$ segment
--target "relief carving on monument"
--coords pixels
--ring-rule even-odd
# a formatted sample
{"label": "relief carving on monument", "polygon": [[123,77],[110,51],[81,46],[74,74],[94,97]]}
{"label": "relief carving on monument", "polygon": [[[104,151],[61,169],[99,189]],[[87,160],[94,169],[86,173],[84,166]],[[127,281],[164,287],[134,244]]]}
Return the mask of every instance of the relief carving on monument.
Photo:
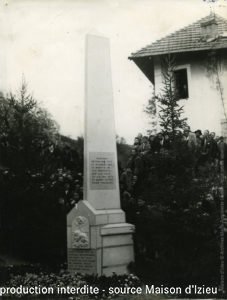
{"label": "relief carving on monument", "polygon": [[72,248],[81,249],[88,249],[90,246],[90,235],[89,222],[87,218],[82,216],[79,216],[75,218],[72,223]]}

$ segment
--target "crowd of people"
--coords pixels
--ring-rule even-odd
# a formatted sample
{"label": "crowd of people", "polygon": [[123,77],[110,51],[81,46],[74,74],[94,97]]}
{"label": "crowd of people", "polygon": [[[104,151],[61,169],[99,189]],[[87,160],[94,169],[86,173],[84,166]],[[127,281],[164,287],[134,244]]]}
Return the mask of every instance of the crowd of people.
{"label": "crowd of people", "polygon": [[[206,162],[214,163],[218,161],[220,162],[224,160],[224,155],[225,147],[224,138],[221,136],[216,136],[215,132],[209,132],[209,130],[205,130],[202,134],[202,130],[196,130],[195,132],[191,132],[189,127],[186,127],[183,132],[177,131],[175,138],[185,146],[189,148],[194,154],[196,156],[199,163]],[[157,153],[170,150],[173,148],[173,141],[168,133],[161,133],[161,132],[156,135],[144,136],[140,133],[138,135],[134,140],[133,151],[132,153],[135,153],[143,155],[147,153]]]}
{"label": "crowd of people", "polygon": [[[174,232],[178,226],[174,227],[175,223],[181,224],[184,234],[190,236],[190,231],[193,226],[197,227],[198,232],[209,232],[213,225],[215,216],[219,214],[221,176],[224,171],[225,175],[224,164],[226,145],[222,136],[218,136],[213,132],[197,130],[193,133],[188,126],[182,132],[178,131],[174,137],[167,133],[159,133],[155,135],[143,136],[140,132],[134,139],[134,143],[131,148],[131,153],[126,164],[124,169],[120,173],[120,183],[121,205],[126,214],[126,221],[136,225],[135,241],[137,258],[142,259],[146,257],[145,266],[149,261],[153,262],[160,257],[165,255],[163,254],[165,247],[171,247],[171,244],[175,250],[175,245],[165,241],[167,229],[172,227]],[[227,210],[224,211],[224,224],[225,232],[227,232]],[[189,248],[193,246],[189,242]],[[169,234],[172,234],[171,228]],[[178,235],[182,238],[181,234]]]}
{"label": "crowd of people", "polygon": [[132,147],[130,156],[128,160],[125,168],[120,175],[120,187],[122,203],[122,207],[126,210],[128,209],[127,203],[136,203],[136,205],[143,206],[145,201],[141,195],[142,193],[144,178],[152,174],[152,159],[157,159],[174,152],[177,146],[179,151],[190,153],[191,163],[191,173],[194,178],[200,177],[204,169],[208,170],[215,174],[219,175],[224,167],[225,152],[227,147],[222,136],[218,136],[213,132],[206,130],[202,133],[199,129],[194,132],[191,132],[189,126],[182,131],[177,131],[174,139],[170,134],[161,132],[155,135],[143,136],[140,132],[134,139],[134,143]]}
{"label": "crowd of people", "polygon": [[135,176],[139,176],[143,168],[143,157],[147,154],[154,155],[159,153],[164,154],[170,152],[174,147],[174,142],[181,144],[182,148],[188,148],[191,152],[194,158],[194,162],[195,172],[198,171],[198,167],[207,164],[214,166],[220,170],[220,166],[225,163],[224,162],[226,147],[223,136],[216,136],[215,132],[210,132],[206,129],[202,134],[202,130],[196,130],[195,132],[191,132],[189,127],[182,132],[178,131],[175,137],[175,142],[171,139],[169,133],[159,133],[155,135],[143,136],[140,132],[135,138],[130,157],[127,163],[127,167],[121,178],[121,183],[125,185],[125,173],[131,173]]}

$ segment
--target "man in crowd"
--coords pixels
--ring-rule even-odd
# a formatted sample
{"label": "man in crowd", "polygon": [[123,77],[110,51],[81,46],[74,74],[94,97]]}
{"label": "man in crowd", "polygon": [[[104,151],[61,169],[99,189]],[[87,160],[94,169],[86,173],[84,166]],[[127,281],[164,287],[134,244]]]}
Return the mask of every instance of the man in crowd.
{"label": "man in crowd", "polygon": [[197,145],[196,137],[195,133],[194,133],[190,131],[190,127],[189,126],[185,128],[183,134],[183,141],[187,146],[189,149],[194,151],[196,149]]}

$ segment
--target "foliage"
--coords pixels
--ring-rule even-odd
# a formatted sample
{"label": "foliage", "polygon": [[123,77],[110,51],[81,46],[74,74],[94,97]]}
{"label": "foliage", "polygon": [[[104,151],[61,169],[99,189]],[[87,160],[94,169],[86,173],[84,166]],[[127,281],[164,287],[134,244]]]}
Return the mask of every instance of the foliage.
{"label": "foliage", "polygon": [[163,57],[162,62],[162,70],[163,86],[161,95],[155,97],[159,104],[159,111],[160,125],[163,131],[169,133],[171,138],[174,139],[180,129],[183,129],[186,125],[186,118],[182,118],[183,106],[180,106],[179,103],[180,99],[178,97],[175,87],[175,79],[174,75],[175,65],[175,61],[174,57],[168,55]]}
{"label": "foliage", "polygon": [[196,179],[194,173],[195,157],[189,148],[180,143],[170,150],[165,150],[158,153],[148,153],[142,156],[143,167],[133,188],[132,197],[125,200],[124,205],[128,222],[135,224],[136,230],[135,241],[136,249],[136,266],[137,274],[144,280],[150,280],[154,283],[176,285],[180,282],[182,286],[194,282],[204,284],[218,284],[219,260],[219,240],[220,202],[220,177],[215,167],[208,164],[200,167]]}
{"label": "foliage", "polygon": [[15,255],[25,257],[30,260],[45,260],[50,262],[65,261],[66,253],[65,245],[66,241],[65,231],[66,213],[83,197],[82,193],[83,145],[83,140],[79,137],[76,141],[58,134],[58,127],[47,112],[39,106],[37,102],[27,91],[26,83],[24,81],[18,95],[2,96],[0,104],[0,208],[0,250]]}
{"label": "foliage", "polygon": [[157,99],[154,94],[153,95],[148,101],[147,107],[146,105],[144,112],[149,116],[150,121],[149,123],[151,127],[152,128],[148,130],[148,134],[156,134],[157,120],[157,114],[156,101]]}
{"label": "foliage", "polygon": [[[57,125],[45,110],[41,108],[31,95],[27,91],[27,87],[24,81],[18,95],[11,94],[6,97],[2,97],[0,113],[0,126],[1,130],[0,139],[0,189],[0,233],[1,251],[24,257],[30,260],[51,263],[65,262],[66,258],[66,236],[65,232],[66,222],[66,215],[83,196],[83,179],[82,175],[83,169],[83,137],[79,137],[75,140],[59,134]],[[125,162],[129,149],[122,137],[117,142],[121,162]]]}
{"label": "foliage", "polygon": [[0,171],[0,200],[1,209],[0,214],[1,230],[0,234],[1,246],[1,251],[25,258],[29,260],[50,263],[64,262],[66,259],[66,235],[65,231],[66,225],[66,214],[79,200],[83,198],[82,183],[82,177],[80,173],[73,172],[68,169],[64,168],[55,169],[53,165],[56,161],[52,161],[52,173],[44,172],[26,172],[18,174],[13,173],[9,170]]}
{"label": "foliage", "polygon": [[[48,270],[39,266],[29,266],[23,266],[20,268],[14,268],[8,269],[11,273],[10,277],[8,281],[3,282],[6,286],[15,287],[21,286],[32,287],[36,286],[45,287],[52,287],[56,295],[56,290],[58,286],[63,287],[81,287],[87,285],[99,288],[100,292],[98,295],[89,295],[89,298],[94,299],[110,299],[114,297],[114,294],[110,296],[108,292],[109,287],[137,287],[141,285],[141,283],[137,276],[131,274],[117,275],[114,273],[110,276],[87,275],[78,273],[70,273],[64,269],[61,268],[59,272]],[[13,294],[12,297],[16,297]]]}
{"label": "foliage", "polygon": [[52,143],[56,141],[58,130],[58,126],[52,119],[45,109],[41,108],[33,97],[27,91],[27,84],[23,81],[18,95],[11,94],[5,97],[2,95],[0,103],[0,135],[1,161],[3,161],[5,165],[18,171],[27,168],[33,168],[40,164],[38,153],[42,145]]}
{"label": "foliage", "polygon": [[[83,138],[79,138],[75,141],[59,135],[55,123],[37,104],[33,98],[26,93],[26,87],[22,87],[20,96],[3,97],[0,125],[2,132],[0,149],[6,166],[0,171],[0,213],[1,229],[0,238],[7,251],[25,255],[30,259],[51,261],[55,264],[65,260],[66,256],[65,215],[82,196]],[[142,171],[134,181],[133,194],[127,203],[123,203],[126,211],[127,221],[136,224],[135,244],[136,248],[136,271],[145,278],[152,279],[153,283],[172,284],[199,282],[203,284],[209,283],[215,285],[217,277],[219,256],[218,249],[219,207],[220,203],[219,186],[219,176],[216,170],[206,166],[201,169],[198,178],[194,177],[195,155],[175,138],[175,145],[171,150],[154,153],[145,153],[142,158],[143,164]],[[177,99],[174,95],[174,88],[172,75],[173,63],[169,61],[167,67],[169,71],[165,73],[165,84],[163,95],[159,100],[162,104],[163,130],[172,133],[172,137],[177,137],[177,130],[185,125],[185,120],[181,118],[182,109],[178,105]],[[40,274],[42,284],[53,284],[60,283],[67,286],[69,282],[76,282],[85,280],[91,284],[110,285],[136,284],[137,279],[129,281],[128,277],[119,277],[113,275],[111,280],[92,276],[70,275],[64,271],[60,274],[45,274]],[[18,284],[25,281],[32,285],[38,280],[39,276],[31,270],[30,274],[12,277],[10,284]],[[121,157],[121,161],[125,162],[130,149],[122,139],[118,139],[117,147]]]}

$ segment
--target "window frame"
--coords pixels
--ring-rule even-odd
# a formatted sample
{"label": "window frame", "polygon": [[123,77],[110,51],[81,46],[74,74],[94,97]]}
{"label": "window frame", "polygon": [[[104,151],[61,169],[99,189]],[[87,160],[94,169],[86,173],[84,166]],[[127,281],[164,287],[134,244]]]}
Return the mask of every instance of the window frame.
{"label": "window frame", "polygon": [[190,64],[187,64],[183,65],[179,65],[174,68],[173,72],[182,70],[186,70],[187,80],[187,87],[188,97],[184,98],[180,97],[178,97],[178,100],[186,100],[190,99],[191,91],[190,91],[191,75],[191,68]]}

